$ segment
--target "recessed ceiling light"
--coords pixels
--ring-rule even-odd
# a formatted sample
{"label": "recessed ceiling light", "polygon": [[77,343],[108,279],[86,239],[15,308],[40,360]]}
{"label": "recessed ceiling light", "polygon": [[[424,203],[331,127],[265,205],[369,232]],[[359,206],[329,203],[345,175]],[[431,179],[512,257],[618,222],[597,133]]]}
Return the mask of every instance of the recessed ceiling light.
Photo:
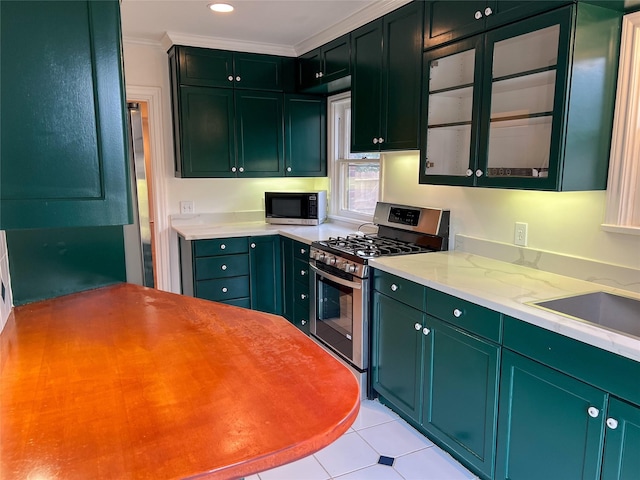
{"label": "recessed ceiling light", "polygon": [[212,11],[222,13],[226,13],[230,12],[234,10],[234,7],[228,4],[224,3],[213,3],[208,5],[208,6]]}

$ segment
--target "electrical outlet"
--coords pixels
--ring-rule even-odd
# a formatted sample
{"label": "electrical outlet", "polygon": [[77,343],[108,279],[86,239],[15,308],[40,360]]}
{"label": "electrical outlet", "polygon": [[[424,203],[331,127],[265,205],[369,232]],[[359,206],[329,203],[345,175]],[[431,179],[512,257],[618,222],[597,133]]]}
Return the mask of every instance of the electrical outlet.
{"label": "electrical outlet", "polygon": [[516,222],[515,225],[514,244],[521,246],[527,246],[528,238],[528,223]]}
{"label": "electrical outlet", "polygon": [[180,210],[181,214],[191,214],[195,213],[194,202],[192,201],[180,201]]}

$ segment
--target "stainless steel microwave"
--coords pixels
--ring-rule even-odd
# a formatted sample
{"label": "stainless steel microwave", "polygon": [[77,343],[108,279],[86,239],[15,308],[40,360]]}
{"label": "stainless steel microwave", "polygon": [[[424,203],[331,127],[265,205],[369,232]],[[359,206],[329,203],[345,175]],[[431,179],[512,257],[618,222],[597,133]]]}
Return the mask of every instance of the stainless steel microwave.
{"label": "stainless steel microwave", "polygon": [[278,224],[307,225],[318,225],[324,222],[327,217],[327,194],[326,190],[309,192],[265,192],[265,218],[267,223]]}

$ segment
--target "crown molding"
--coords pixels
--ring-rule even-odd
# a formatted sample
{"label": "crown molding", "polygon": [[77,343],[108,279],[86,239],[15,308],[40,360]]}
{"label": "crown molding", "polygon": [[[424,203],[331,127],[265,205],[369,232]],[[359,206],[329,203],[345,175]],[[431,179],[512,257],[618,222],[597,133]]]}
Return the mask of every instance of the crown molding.
{"label": "crown molding", "polygon": [[299,56],[327,43],[328,42],[350,32],[363,25],[377,19],[394,10],[413,1],[411,0],[385,0],[373,2],[372,4],[357,12],[329,28],[301,42],[294,46],[295,56]]}
{"label": "crown molding", "polygon": [[237,51],[294,57],[297,56],[294,48],[290,46],[260,43],[205,36],[192,35],[175,32],[166,32],[160,42],[161,46],[167,51],[174,45],[178,45]]}
{"label": "crown molding", "polygon": [[150,39],[135,37],[127,36],[123,36],[122,41],[128,44],[135,44],[156,47],[161,47],[161,41],[155,41]]}

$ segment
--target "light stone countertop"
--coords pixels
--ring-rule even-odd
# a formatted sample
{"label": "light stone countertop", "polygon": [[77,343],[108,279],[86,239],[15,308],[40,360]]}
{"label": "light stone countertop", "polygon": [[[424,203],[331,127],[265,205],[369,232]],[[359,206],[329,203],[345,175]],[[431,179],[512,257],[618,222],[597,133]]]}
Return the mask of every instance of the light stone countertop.
{"label": "light stone countertop", "polygon": [[[575,294],[603,291],[640,299],[639,294],[569,277],[472,254],[454,251],[384,257],[368,261],[370,266],[527,322],[634,360],[640,362],[640,339],[532,306],[526,303],[557,298]],[[317,240],[323,240],[356,232],[360,225],[356,223],[327,222],[319,226],[269,225],[254,214],[207,215],[177,216],[172,218],[172,228],[187,240],[279,234],[307,244]],[[371,234],[372,226],[367,225],[361,229]]]}
{"label": "light stone countertop", "polygon": [[605,291],[633,298],[640,299],[640,294],[624,290],[619,290],[590,282],[462,252],[443,252],[385,257],[368,261],[370,266],[513,317],[631,359],[640,361],[640,339],[613,331],[596,325],[529,305],[527,303],[598,291]]}

